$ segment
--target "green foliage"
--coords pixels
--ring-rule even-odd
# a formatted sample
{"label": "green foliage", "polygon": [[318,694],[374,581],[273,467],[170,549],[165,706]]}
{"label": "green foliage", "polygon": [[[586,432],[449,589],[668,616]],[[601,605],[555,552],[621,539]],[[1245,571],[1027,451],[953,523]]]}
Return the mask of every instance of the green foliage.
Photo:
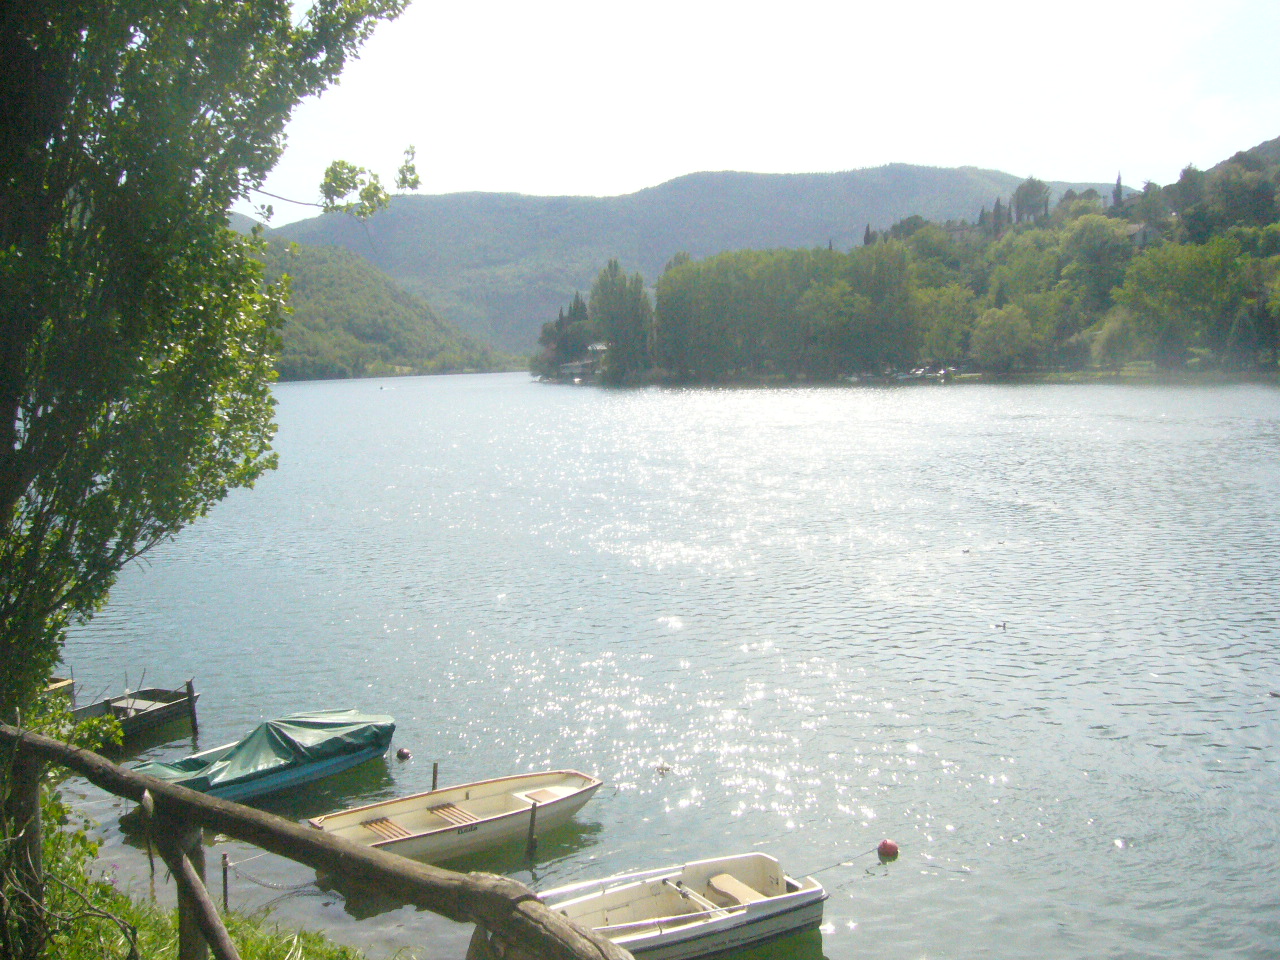
{"label": "green foliage", "polygon": [[648,366],[648,337],[652,322],[652,306],[640,274],[626,275],[614,258],[601,271],[591,289],[588,308],[591,325],[609,345],[601,375],[606,382],[620,384],[636,376]]}
{"label": "green foliage", "polygon": [[[336,159],[327,168],[321,186],[322,207],[327,212],[335,212],[347,214],[360,221],[365,221],[390,205],[391,196],[382,185],[379,175],[345,161]],[[421,182],[415,165],[416,149],[412,145],[404,151],[404,159],[397,172],[396,189],[403,192],[419,189]]]}
{"label": "green foliage", "polygon": [[1050,191],[1048,185],[1037,178],[1031,177],[1021,183],[1014,192],[1012,202],[1016,222],[1021,223],[1025,220],[1033,221],[1040,217],[1048,215],[1049,197]]}
{"label": "green foliage", "polygon": [[269,278],[288,277],[290,317],[282,332],[282,351],[276,367],[282,380],[296,380],[491,370],[501,366],[500,358],[441,320],[427,304],[405,292],[363,258],[337,248],[313,248],[272,241],[262,253]]}
{"label": "green foliage", "polygon": [[418,190],[422,184],[416,168],[416,148],[411,145],[404,151],[404,160],[397,173],[396,188],[401,192]]}
{"label": "green foliage", "polygon": [[273,0],[167,2],[123,0],[79,4],[7,3],[0,46],[0,293],[0,717],[11,718],[30,703],[56,660],[65,627],[102,604],[120,566],[200,516],[231,488],[249,485],[273,463],[270,382],[284,291],[264,282],[255,242],[227,230],[227,209],[261,182],[283,148],[283,129],[293,105],[329,85],[378,19],[398,13],[402,0],[322,0],[297,20],[291,6]]}
{"label": "green foliage", "polygon": [[1123,285],[1115,294],[1117,301],[1127,307],[1140,334],[1152,344],[1154,359],[1163,366],[1174,367],[1184,364],[1191,348],[1202,346],[1219,352],[1230,343],[1232,325],[1242,306],[1244,291],[1240,246],[1232,238],[1220,237],[1202,245],[1168,245],[1150,250],[1135,258],[1127,270]]}
{"label": "green foliage", "polygon": [[1004,373],[1026,368],[1032,365],[1043,347],[1026,311],[1019,306],[1012,305],[1001,309],[989,309],[976,319],[972,337],[971,354],[984,368],[995,372]]}
{"label": "green foliage", "polygon": [[1093,332],[1091,347],[1092,360],[1099,366],[1108,368],[1115,371],[1137,355],[1139,346],[1138,336],[1131,315],[1125,307],[1113,307]]}
{"label": "green foliage", "polygon": [[[51,960],[117,960],[129,957],[160,957],[176,955],[178,928],[176,910],[164,910],[155,900],[136,898],[118,885],[114,875],[94,868],[98,844],[92,839],[93,823],[76,819],[57,795],[47,792],[44,803],[45,841],[47,944],[43,955]],[[356,949],[334,943],[316,932],[282,930],[259,916],[248,916],[232,912],[222,916],[242,960],[361,960],[363,955]]]}
{"label": "green foliage", "polygon": [[1122,281],[1125,270],[1133,252],[1133,245],[1122,223],[1103,216],[1090,214],[1076,218],[1066,228],[1061,239],[1062,275],[1063,281],[1075,290],[1085,309],[1091,313],[1101,313],[1110,306],[1111,292]]}
{"label": "green foliage", "polygon": [[556,321],[545,323],[538,343],[544,350],[533,359],[532,372],[544,376],[555,377],[562,365],[582,361],[588,357],[589,349],[595,337],[595,330],[589,319],[587,303],[576,290],[567,313],[562,308]]}
{"label": "green foliage", "polygon": [[[652,377],[688,381],[788,378],[822,379],[908,368],[918,363],[970,361],[997,374],[1050,367],[1080,369],[1091,363],[1111,368],[1133,358],[1176,367],[1197,350],[1201,363],[1240,367],[1276,364],[1280,341],[1280,222],[1259,223],[1270,195],[1261,180],[1278,175],[1272,154],[1255,151],[1203,175],[1189,167],[1170,191],[1150,183],[1104,215],[1096,190],[1068,191],[1050,217],[1046,184],[1026,180],[1008,208],[999,199],[977,227],[962,223],[935,224],[913,215],[878,234],[866,226],[863,245],[843,254],[829,249],[740,251],[699,260],[675,258],[658,280],[650,338]],[[1168,243],[1172,210],[1189,219],[1200,208],[1207,233],[1198,244]]]}
{"label": "green foliage", "polygon": [[270,235],[316,246],[341,246],[365,256],[403,288],[424,299],[460,329],[505,351],[528,353],[534,348],[544,322],[551,321],[577,290],[588,291],[603,264],[616,257],[627,271],[658,278],[675,250],[700,259],[739,249],[805,248],[818,244],[844,251],[860,242],[867,224],[891,224],[910,214],[939,221],[970,215],[993,196],[1008,196],[1019,183],[1012,175],[969,168],[953,170],[893,165],[876,169],[828,174],[780,175],[728,173],[696,174],[621,197],[547,197],[475,193],[397,197],[364,225],[347,217],[322,216],[276,228]]}
{"label": "green foliage", "polygon": [[[338,159],[327,168],[321,188],[322,205],[327,212],[337,212],[349,214],[360,220],[365,220],[390,203],[390,194],[382,187],[379,175]],[[347,200],[353,193],[355,199]]]}
{"label": "green foliage", "polygon": [[[41,809],[45,894],[43,906],[45,945],[41,955],[53,960],[116,960],[120,958],[173,956],[177,941],[176,911],[162,909],[153,899],[133,899],[112,874],[96,865],[99,849],[96,824],[73,811],[56,789],[69,775],[65,768],[50,766],[41,793]],[[335,944],[318,934],[283,932],[260,918],[231,913],[223,917],[243,960],[361,960],[360,952]],[[31,714],[24,717],[25,727],[84,749],[99,750],[105,745],[120,742],[119,722],[109,717],[74,723],[62,698],[46,697],[37,701]],[[8,856],[12,831],[7,823],[0,832],[0,953],[6,944],[16,947],[14,906],[18,897]]]}
{"label": "green foliage", "polygon": [[953,283],[943,287],[926,287],[916,292],[916,314],[919,318],[921,331],[921,355],[927,359],[958,361],[968,356],[968,346],[976,315],[976,297],[971,289],[958,283]]}

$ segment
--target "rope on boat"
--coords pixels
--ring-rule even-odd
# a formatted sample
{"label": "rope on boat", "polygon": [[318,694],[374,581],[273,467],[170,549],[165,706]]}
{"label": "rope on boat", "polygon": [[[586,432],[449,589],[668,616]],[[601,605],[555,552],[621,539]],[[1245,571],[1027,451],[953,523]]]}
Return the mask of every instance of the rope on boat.
{"label": "rope on boat", "polygon": [[879,847],[875,847],[863,852],[844,857],[837,861],[828,865],[814,870],[806,871],[799,875],[812,876],[842,866],[856,866],[852,861],[871,854],[877,853]]}

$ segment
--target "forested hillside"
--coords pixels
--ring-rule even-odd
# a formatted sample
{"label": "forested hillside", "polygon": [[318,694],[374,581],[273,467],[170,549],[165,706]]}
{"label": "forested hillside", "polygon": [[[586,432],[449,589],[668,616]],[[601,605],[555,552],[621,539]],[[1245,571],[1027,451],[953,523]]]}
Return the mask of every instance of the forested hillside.
{"label": "forested hillside", "polygon": [[1031,177],[971,223],[937,223],[915,214],[882,231],[866,231],[863,244],[850,250],[807,248],[732,251],[704,258],[678,254],[657,278],[653,303],[640,274],[627,275],[613,259],[598,273],[587,302],[578,297],[543,327],[537,373],[581,377],[584,363],[608,382],[716,382],[750,380],[827,380],[852,376],[880,378],[918,368],[1018,372],[1096,368],[1115,371],[1136,360],[1167,369],[1263,371],[1275,376],[1280,350],[1280,166],[1274,141],[1236,155],[1207,172],[1187,166],[1176,183],[1127,196],[1118,181],[1107,198],[1094,190],[1068,191],[1054,201],[1049,185]]}
{"label": "forested hillside", "polygon": [[[366,257],[406,289],[431,303],[445,318],[476,337],[511,352],[532,350],[544,319],[569,300],[575,290],[589,287],[602,262],[616,257],[624,268],[653,277],[678,250],[700,258],[728,250],[829,246],[842,251],[860,243],[868,226],[878,230],[914,213],[940,221],[975,218],[999,196],[1009,197],[1021,178],[994,171],[893,165],[874,169],[828,174],[771,175],[736,173],[699,173],[622,197],[536,197],[508,194],[464,194],[396,197],[389,207],[364,224],[335,213],[280,227],[269,235],[309,244],[341,246]],[[1090,185],[1053,183],[1054,194]]]}
{"label": "forested hillside", "polygon": [[479,344],[439,318],[425,302],[403,290],[363,258],[339,248],[310,247],[276,241],[269,244],[266,254],[267,276],[273,280],[284,272],[290,276],[292,314],[282,333],[283,349],[277,368],[282,380],[319,379],[488,370],[497,368],[500,360],[489,347]]}

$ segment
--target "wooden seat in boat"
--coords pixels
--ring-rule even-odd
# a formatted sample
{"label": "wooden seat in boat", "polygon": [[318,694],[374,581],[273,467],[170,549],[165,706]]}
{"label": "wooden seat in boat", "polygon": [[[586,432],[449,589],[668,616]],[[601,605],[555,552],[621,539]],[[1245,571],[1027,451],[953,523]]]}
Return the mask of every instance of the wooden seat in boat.
{"label": "wooden seat in boat", "polygon": [[368,828],[384,840],[402,839],[411,836],[410,832],[387,817],[379,817],[361,822],[361,826]]}
{"label": "wooden seat in boat", "polygon": [[763,894],[729,874],[723,873],[712,877],[707,881],[710,891],[735,903],[746,904],[769,899]]}
{"label": "wooden seat in boat", "polygon": [[479,818],[467,811],[451,803],[445,803],[429,808],[430,812],[436,814],[450,823],[460,826],[476,822]]}

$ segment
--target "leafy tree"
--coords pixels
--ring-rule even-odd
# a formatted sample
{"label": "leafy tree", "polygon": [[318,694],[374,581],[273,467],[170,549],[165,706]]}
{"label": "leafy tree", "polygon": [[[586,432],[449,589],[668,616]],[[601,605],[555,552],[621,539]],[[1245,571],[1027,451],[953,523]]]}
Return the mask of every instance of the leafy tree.
{"label": "leafy tree", "polygon": [[989,294],[988,298],[992,306],[1001,307],[1026,295],[1046,291],[1057,283],[1061,267],[1058,237],[1054,232],[1043,229],[1032,229],[1008,234],[988,248],[985,255],[992,268]]}
{"label": "leafy tree", "polygon": [[1084,310],[1096,314],[1105,311],[1110,305],[1112,290],[1121,283],[1134,247],[1127,234],[1125,224],[1101,215],[1085,215],[1074,220],[1064,232],[1061,247],[1063,264],[1062,277],[1065,282],[1078,290]]}
{"label": "leafy tree", "polygon": [[1011,223],[1011,218],[1006,207],[1000,198],[995,199],[990,218],[991,235],[998,238],[1002,235]]}
{"label": "leafy tree", "polygon": [[1221,230],[1234,225],[1262,227],[1276,220],[1276,185],[1264,172],[1248,169],[1234,162],[1226,164],[1215,172],[1209,181],[1209,200],[1213,209],[1216,226]]}
{"label": "leafy tree", "polygon": [[1049,186],[1033,176],[1024,181],[1015,189],[1012,200],[1016,223],[1020,223],[1024,220],[1032,220],[1048,214]]}
{"label": "leafy tree", "polygon": [[1157,362],[1164,366],[1175,367],[1184,364],[1190,347],[1203,346],[1220,354],[1231,342],[1231,331],[1243,303],[1243,267],[1239,245],[1234,239],[1221,237],[1202,245],[1168,245],[1149,250],[1134,259],[1127,269],[1123,286],[1115,294],[1115,300],[1128,308],[1140,333],[1152,343]]}
{"label": "leafy tree", "polygon": [[829,378],[857,371],[873,370],[879,366],[873,330],[874,305],[868,297],[855,291],[845,279],[811,287],[802,297],[796,307],[807,340],[817,345],[819,354],[810,362],[810,372],[820,377]]}
{"label": "leafy tree", "polygon": [[625,275],[616,259],[611,259],[597,277],[590,294],[589,313],[591,322],[608,343],[602,374],[606,382],[621,383],[643,371],[648,363],[648,338],[652,323],[652,307],[641,274]]}
{"label": "leafy tree", "polygon": [[972,335],[971,348],[972,355],[985,368],[993,372],[1005,373],[1029,367],[1039,354],[1041,343],[1025,310],[1015,304],[1001,309],[990,309],[977,318]]}
{"label": "leafy tree", "polygon": [[928,221],[916,213],[907,217],[890,227],[889,238],[901,240],[910,238],[919,230],[928,225]]}
{"label": "leafy tree", "polygon": [[921,327],[921,358],[927,360],[960,360],[968,355],[969,342],[976,314],[976,298],[971,289],[957,282],[943,287],[929,287],[919,290],[916,295],[916,311]]}
{"label": "leafy tree", "polygon": [[562,364],[580,361],[587,357],[593,338],[593,331],[588,318],[588,307],[580,292],[575,292],[567,313],[562,307],[555,321],[544,324],[538,341],[543,350],[535,365],[534,372],[548,376],[556,374]]}
{"label": "leafy tree", "polygon": [[914,284],[908,248],[902,243],[891,241],[878,244],[869,249],[860,248],[850,253],[847,276],[853,290],[871,301],[872,311],[859,335],[863,345],[861,351],[864,363],[898,366],[907,365],[914,361],[918,350],[918,329],[915,322],[913,294]]}
{"label": "leafy tree", "polygon": [[1205,174],[1193,165],[1189,165],[1180,172],[1179,181],[1166,189],[1170,198],[1170,206],[1174,212],[1180,216],[1194,206],[1202,202],[1205,196]]}
{"label": "leafy tree", "polygon": [[1091,354],[1095,364],[1117,370],[1137,353],[1138,345],[1138,337],[1131,315],[1126,308],[1117,306],[1111,310],[1092,333]]}
{"label": "leafy tree", "polygon": [[61,4],[30,0],[1,0],[0,10],[0,298],[0,718],[12,719],[29,704],[56,661],[66,626],[101,605],[121,566],[200,516],[233,487],[248,485],[273,464],[270,377],[284,290],[264,284],[255,242],[227,230],[227,209],[262,181],[282,150],[284,126],[295,103],[326,88],[379,19],[398,14],[403,0],[321,0],[297,22],[290,5],[271,0],[241,2],[122,0]]}

